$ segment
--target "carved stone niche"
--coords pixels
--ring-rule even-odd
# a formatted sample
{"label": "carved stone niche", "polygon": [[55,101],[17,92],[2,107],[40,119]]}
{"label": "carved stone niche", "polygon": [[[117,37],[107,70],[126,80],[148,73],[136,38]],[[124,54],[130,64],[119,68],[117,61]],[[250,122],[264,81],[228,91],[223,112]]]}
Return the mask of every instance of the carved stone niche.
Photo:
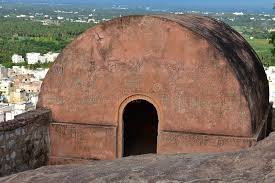
{"label": "carved stone niche", "polygon": [[[268,82],[262,65],[258,57],[242,36],[225,24],[209,17],[188,15],[180,15],[130,16],[118,18],[98,25],[86,31],[67,46],[57,59],[44,80],[41,91],[38,106],[51,109],[53,116],[53,122],[50,127],[51,157],[52,163],[73,162],[88,159],[113,159],[129,155],[136,155],[130,151],[136,148],[135,153],[139,154],[151,152],[162,154],[193,152],[214,152],[233,151],[249,147],[268,135],[271,108],[268,99],[269,95]],[[150,151],[137,143],[152,143]],[[145,136],[140,136],[143,129]]]}

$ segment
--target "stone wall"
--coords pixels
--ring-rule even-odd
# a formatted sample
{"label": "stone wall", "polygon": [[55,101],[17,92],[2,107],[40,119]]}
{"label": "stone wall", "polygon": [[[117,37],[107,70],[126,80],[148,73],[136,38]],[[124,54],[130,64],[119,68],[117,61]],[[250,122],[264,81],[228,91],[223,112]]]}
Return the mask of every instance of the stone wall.
{"label": "stone wall", "polygon": [[37,168],[46,165],[48,161],[49,145],[49,132],[48,127],[51,120],[51,112],[48,110],[44,110],[41,109],[33,111],[17,116],[14,120],[3,123],[0,123],[0,176],[2,176],[14,173]]}
{"label": "stone wall", "polygon": [[196,153],[192,154],[162,155],[156,155],[150,154],[139,156],[133,156],[113,161],[96,161],[85,164],[58,166],[47,166],[34,170],[24,172],[16,175],[0,178],[0,183],[81,183],[88,183],[109,182],[114,183],[143,182],[174,183],[190,182],[195,183],[228,183],[232,182],[237,183],[275,183],[275,133],[271,133],[269,137],[260,142],[255,146],[249,149],[231,153],[200,154]]}

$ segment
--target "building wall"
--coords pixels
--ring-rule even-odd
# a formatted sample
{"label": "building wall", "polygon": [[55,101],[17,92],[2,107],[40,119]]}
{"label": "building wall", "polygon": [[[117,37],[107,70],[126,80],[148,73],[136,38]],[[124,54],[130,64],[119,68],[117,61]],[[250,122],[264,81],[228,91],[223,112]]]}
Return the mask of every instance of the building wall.
{"label": "building wall", "polygon": [[[65,49],[50,71],[45,79],[41,90],[39,106],[50,108],[53,113],[53,117],[55,121],[81,124],[118,126],[118,110],[122,102],[129,97],[141,94],[150,98],[159,106],[161,113],[160,130],[179,131],[198,133],[249,137],[253,135],[251,124],[250,113],[247,102],[242,92],[238,81],[224,57],[204,39],[181,27],[156,19],[141,20],[139,19],[132,22],[131,26],[127,26],[126,33],[122,35],[116,26],[110,26],[104,30],[101,26],[93,29],[73,42],[70,49]],[[96,43],[95,32],[101,32],[101,36],[106,38],[100,47]],[[112,44],[112,49],[106,51],[106,58],[102,54],[104,49]],[[151,24],[144,23],[140,28],[141,21],[151,21]],[[75,64],[75,59],[79,60],[79,64]],[[88,39],[93,39],[89,43],[85,42]],[[159,32],[159,30],[171,30],[167,31]],[[112,39],[115,32],[116,39]],[[131,35],[139,35],[139,38]]]}
{"label": "building wall", "polygon": [[24,58],[20,55],[14,54],[12,57],[12,62],[15,63],[20,63],[24,62]]}
{"label": "building wall", "polygon": [[28,64],[34,64],[38,63],[40,55],[40,53],[27,53],[26,55]]}
{"label": "building wall", "polygon": [[[195,30],[202,25],[194,25],[193,30],[187,28],[165,18],[160,18],[144,16],[132,16],[112,21],[95,27],[87,31],[71,43],[57,59],[45,78],[41,89],[38,106],[52,109],[54,124],[50,127],[51,137],[51,157],[65,158],[113,159],[121,156],[123,133],[123,126],[122,113],[124,105],[133,100],[142,99],[152,103],[157,110],[159,122],[158,129],[158,153],[185,152],[208,152],[226,151],[240,149],[251,146],[250,141],[244,145],[238,142],[239,137],[243,139],[253,139],[263,122],[263,116],[266,111],[258,111],[257,119],[250,109],[249,94],[254,95],[255,91],[251,91],[252,85],[247,85],[246,91],[241,83],[247,79],[244,75],[249,74],[251,70],[240,71],[236,68],[243,68],[232,64],[230,53],[234,53],[236,63],[249,62],[253,65],[259,61],[251,59],[253,52],[240,50],[238,54],[228,49],[220,50],[221,44],[213,45],[215,31],[210,35],[207,29],[201,37]],[[211,143],[216,145],[220,136],[230,136],[229,141],[237,141],[228,147],[212,148],[203,145],[196,149],[185,146],[184,140],[195,143],[200,143],[200,135],[216,137]],[[268,98],[260,97],[264,99],[255,98],[255,102],[262,101],[261,106],[268,105]],[[268,96],[268,92],[259,89],[257,96]],[[253,70],[251,78],[255,77],[257,82],[259,72]],[[221,32],[226,28],[219,25],[213,25],[212,29],[218,27]],[[207,20],[203,25],[208,26],[212,24],[213,20]],[[228,41],[233,43],[229,46],[234,46],[231,35],[227,37]],[[108,139],[116,131],[116,138]],[[253,84],[263,86],[265,82]],[[189,138],[188,134],[193,134],[194,138]],[[105,140],[92,140],[103,137]],[[189,19],[190,24],[197,22]],[[66,143],[60,139],[67,138]],[[207,143],[203,136],[203,143]],[[218,40],[223,40],[221,35]],[[181,137],[175,134],[181,133]],[[115,150],[110,148],[116,146]],[[258,71],[263,67],[259,66]],[[84,132],[90,135],[85,136]],[[246,59],[243,55],[248,55]]]}
{"label": "building wall", "polygon": [[48,161],[49,145],[49,133],[48,126],[51,120],[51,115],[50,111],[46,110],[36,110],[17,116],[14,120],[3,123],[0,123],[0,176],[3,176],[23,171],[37,168],[46,165]]}

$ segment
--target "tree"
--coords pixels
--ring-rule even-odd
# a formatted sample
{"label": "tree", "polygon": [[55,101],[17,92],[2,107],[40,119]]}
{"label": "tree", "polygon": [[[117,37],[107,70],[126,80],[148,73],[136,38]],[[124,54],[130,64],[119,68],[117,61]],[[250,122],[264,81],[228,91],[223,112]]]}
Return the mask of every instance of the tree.
{"label": "tree", "polygon": [[[271,59],[271,63],[269,63],[269,67],[271,65],[275,65],[275,33],[273,30],[270,34],[271,39],[269,43],[273,45],[273,49],[272,47],[271,52],[273,57]],[[273,9],[275,9],[275,6],[273,6]]]}

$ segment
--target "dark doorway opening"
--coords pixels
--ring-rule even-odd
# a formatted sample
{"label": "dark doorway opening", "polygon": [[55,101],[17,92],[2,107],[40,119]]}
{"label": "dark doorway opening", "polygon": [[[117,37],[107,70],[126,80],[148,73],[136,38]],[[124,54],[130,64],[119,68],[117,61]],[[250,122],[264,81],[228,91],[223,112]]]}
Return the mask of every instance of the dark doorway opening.
{"label": "dark doorway opening", "polygon": [[145,100],[135,100],[129,103],[128,103],[124,110],[123,115],[124,128],[123,135],[123,156],[140,155],[140,154],[157,153],[157,146],[158,124],[158,118],[157,111],[153,105]]}

